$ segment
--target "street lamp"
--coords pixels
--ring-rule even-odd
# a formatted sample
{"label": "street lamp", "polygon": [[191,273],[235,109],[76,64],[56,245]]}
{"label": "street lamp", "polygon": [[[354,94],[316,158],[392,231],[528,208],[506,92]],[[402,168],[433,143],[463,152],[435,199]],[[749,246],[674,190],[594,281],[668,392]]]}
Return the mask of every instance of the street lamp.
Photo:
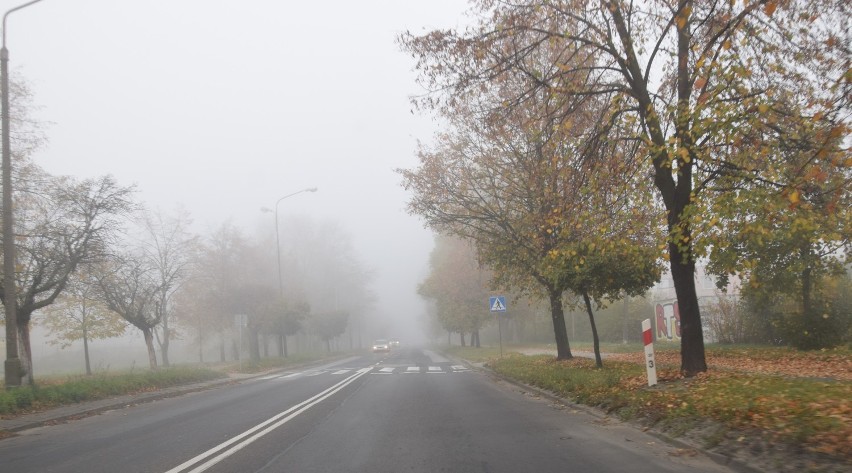
{"label": "street lamp", "polygon": [[279,223],[278,222],[278,207],[281,202],[282,201],[288,198],[304,192],[315,192],[318,190],[315,186],[311,188],[306,188],[301,190],[284,196],[278,199],[275,204],[274,210],[265,207],[261,208],[261,211],[266,212],[274,212],[275,221],[276,239],[277,261],[278,278],[280,295],[283,297],[283,287],[281,267],[280,248]]}
{"label": "street lamp", "polygon": [[15,276],[15,246],[14,239],[11,179],[11,159],[9,121],[8,51],[6,47],[6,20],[9,14],[38,2],[42,0],[33,0],[26,3],[10,9],[4,14],[2,22],[2,48],[0,52],[0,102],[2,102],[1,122],[2,130],[2,213],[3,255],[4,259],[3,268],[3,286],[5,302],[6,342],[6,359],[4,364],[5,374],[5,387],[13,387],[20,386],[22,379],[22,365],[18,354],[16,297]]}

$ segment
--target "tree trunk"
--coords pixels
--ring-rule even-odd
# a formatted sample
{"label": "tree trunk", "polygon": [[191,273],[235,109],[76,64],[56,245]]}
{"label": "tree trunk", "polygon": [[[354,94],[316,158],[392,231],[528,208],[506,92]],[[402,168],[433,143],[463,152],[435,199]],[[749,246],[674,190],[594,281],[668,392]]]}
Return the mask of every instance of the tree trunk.
{"label": "tree trunk", "polygon": [[224,363],[227,361],[226,358],[226,343],[225,336],[224,332],[220,332],[220,342],[219,346],[220,362]]}
{"label": "tree trunk", "polygon": [[29,327],[29,323],[21,323],[19,316],[18,332],[19,352],[23,374],[21,380],[21,386],[32,385],[34,384],[32,356]]}
{"label": "tree trunk", "polygon": [[154,339],[152,331],[150,328],[142,329],[142,330],[148,353],[149,365],[151,370],[157,370],[158,368],[156,354],[154,344]]}
{"label": "tree trunk", "polygon": [[459,335],[460,333],[460,338],[461,346],[464,347],[466,346],[465,336],[464,332],[461,332],[460,330]]}
{"label": "tree trunk", "polygon": [[199,353],[198,351],[199,359],[199,363],[203,364],[204,362],[203,350],[204,346],[203,339],[200,333],[199,335]]}
{"label": "tree trunk", "polygon": [[583,291],[582,295],[584,300],[590,323],[593,337],[593,342],[596,365],[599,369],[603,367],[601,354],[600,353],[600,344],[593,311],[590,299],[587,291]]}
{"label": "tree trunk", "polygon": [[164,318],[164,323],[162,331],[163,333],[163,339],[160,344],[161,348],[161,352],[162,364],[163,367],[170,367],[169,355],[170,333],[170,329],[168,328],[166,319]]}
{"label": "tree trunk", "polygon": [[203,350],[204,348],[204,334],[203,330],[199,329],[198,337],[199,353],[198,351],[199,357],[199,362],[203,364],[204,362]]}
{"label": "tree trunk", "polygon": [[88,343],[88,339],[87,328],[84,323],[83,330],[83,338],[82,336],[83,341],[84,353],[85,366],[85,370],[87,377],[92,375],[90,364],[90,360]]}
{"label": "tree trunk", "polygon": [[669,247],[671,262],[670,266],[674,283],[681,323],[681,371],[687,376],[693,376],[698,373],[707,371],[703,338],[703,331],[694,280],[695,266],[691,259],[684,262],[680,256],[676,244],[670,242]]}
{"label": "tree trunk", "polygon": [[[651,156],[654,169],[654,184],[660,192],[666,210],[669,235],[668,251],[672,276],[681,316],[681,371],[688,377],[707,370],[700,313],[696,295],[694,275],[693,246],[689,216],[684,213],[691,203],[693,188],[693,170],[695,159],[682,159],[679,152],[692,153],[694,143],[689,105],[693,82],[693,78],[689,73],[690,42],[691,36],[689,20],[676,25],[678,62],[676,74],[678,107],[676,113],[674,137],[678,142],[678,149],[670,151],[669,141],[648,88],[648,82],[639,78],[644,77],[637,54],[632,43],[629,27],[618,2],[609,2],[608,6],[617,32],[627,57],[623,72],[630,83],[632,93],[638,102],[637,110],[642,120],[646,138],[657,148]],[[672,173],[676,161],[677,181]]]}
{"label": "tree trunk", "polygon": [[811,324],[812,320],[812,271],[810,263],[810,249],[808,244],[804,243],[800,250],[800,256],[804,264],[804,268],[801,275],[802,283],[801,294],[803,315],[805,323],[805,328],[808,330],[812,330]]}
{"label": "tree trunk", "polygon": [[267,334],[263,334],[260,336],[262,341],[263,355],[264,359],[269,357],[269,341],[268,336]]}
{"label": "tree trunk", "polygon": [[248,332],[249,352],[251,361],[260,362],[260,352],[259,335],[256,329],[249,328]]}
{"label": "tree trunk", "polygon": [[481,348],[480,339],[478,330],[476,330],[471,333],[471,346],[477,348]]}
{"label": "tree trunk", "polygon": [[573,359],[567,334],[567,330],[565,322],[564,313],[562,302],[562,292],[552,288],[548,288],[550,306],[551,310],[551,316],[557,349],[557,360]]}

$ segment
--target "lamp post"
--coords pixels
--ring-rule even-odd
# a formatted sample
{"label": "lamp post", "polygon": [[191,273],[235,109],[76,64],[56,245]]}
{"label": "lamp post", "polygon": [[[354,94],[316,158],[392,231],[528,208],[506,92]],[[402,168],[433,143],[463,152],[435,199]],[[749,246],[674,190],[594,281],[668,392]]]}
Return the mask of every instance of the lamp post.
{"label": "lamp post", "polygon": [[275,204],[274,210],[264,207],[260,209],[265,212],[273,212],[275,220],[276,240],[277,262],[279,289],[279,293],[283,298],[283,288],[280,253],[280,238],[279,234],[278,211],[279,204],[284,200],[288,198],[304,192],[315,192],[318,190],[315,186],[311,188],[306,188],[301,190],[284,196],[278,199]]}
{"label": "lamp post", "polygon": [[5,376],[5,387],[13,387],[20,386],[23,374],[21,361],[18,355],[17,323],[15,273],[15,253],[11,172],[11,158],[9,121],[8,51],[6,47],[6,20],[9,14],[38,2],[42,0],[33,0],[8,10],[4,15],[2,23],[2,49],[0,49],[0,91],[2,130],[2,203],[3,265],[3,282],[6,331],[6,359],[4,364]]}

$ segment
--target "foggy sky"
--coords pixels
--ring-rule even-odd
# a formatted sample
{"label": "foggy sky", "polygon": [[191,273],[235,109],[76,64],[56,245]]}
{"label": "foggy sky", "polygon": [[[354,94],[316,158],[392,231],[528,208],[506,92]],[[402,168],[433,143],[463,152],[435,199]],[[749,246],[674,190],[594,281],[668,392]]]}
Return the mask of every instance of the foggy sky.
{"label": "foggy sky", "polygon": [[[32,89],[38,109],[34,115],[47,123],[48,144],[33,159],[50,173],[90,177],[113,173],[122,184],[137,184],[140,199],[150,208],[170,211],[180,204],[193,215],[196,231],[204,235],[228,219],[252,234],[267,225],[272,232],[272,214],[259,212],[261,207],[272,207],[278,198],[307,187],[318,186],[320,192],[300,194],[281,203],[280,220],[293,213],[338,221],[350,233],[360,258],[376,272],[377,310],[393,317],[412,318],[425,311],[415,287],[424,276],[432,239],[420,220],[405,213],[406,196],[393,169],[414,166],[416,140],[429,141],[435,126],[428,118],[412,114],[408,96],[423,91],[414,83],[413,59],[400,52],[394,38],[404,30],[420,31],[459,26],[466,2],[426,0],[287,2],[268,0],[45,0],[10,15],[6,29],[12,76],[24,79]],[[0,2],[4,11],[25,2],[18,0]]]}

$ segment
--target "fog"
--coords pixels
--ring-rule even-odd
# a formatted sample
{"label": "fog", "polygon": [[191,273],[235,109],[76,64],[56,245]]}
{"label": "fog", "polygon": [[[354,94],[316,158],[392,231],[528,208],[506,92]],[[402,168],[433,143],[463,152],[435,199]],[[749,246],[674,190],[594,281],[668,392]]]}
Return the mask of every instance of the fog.
{"label": "fog", "polygon": [[[137,199],[153,210],[168,212],[182,206],[192,217],[194,231],[203,236],[229,221],[253,238],[274,243],[274,218],[260,209],[273,207],[280,197],[314,186],[319,192],[297,194],[280,203],[281,238],[290,231],[284,223],[306,218],[318,223],[334,222],[350,236],[354,252],[374,276],[370,288],[375,298],[369,336],[396,336],[414,342],[424,340],[426,306],[415,290],[426,273],[433,238],[421,221],[405,212],[407,196],[394,169],[414,166],[416,141],[428,141],[437,126],[429,118],[412,112],[409,96],[423,92],[414,81],[413,60],[400,52],[394,38],[401,32],[461,26],[466,3],[452,0],[288,2],[268,0],[213,1],[209,0],[46,0],[9,15],[6,36],[12,78],[29,84],[36,107],[33,115],[42,122],[48,142],[33,155],[33,161],[52,174],[91,177],[112,173],[123,185],[137,185]],[[38,358],[56,356],[58,348],[45,346],[34,338],[35,370],[39,371]],[[2,1],[4,11],[22,2]],[[95,341],[92,353],[111,342]],[[142,341],[133,347],[144,353]]]}

